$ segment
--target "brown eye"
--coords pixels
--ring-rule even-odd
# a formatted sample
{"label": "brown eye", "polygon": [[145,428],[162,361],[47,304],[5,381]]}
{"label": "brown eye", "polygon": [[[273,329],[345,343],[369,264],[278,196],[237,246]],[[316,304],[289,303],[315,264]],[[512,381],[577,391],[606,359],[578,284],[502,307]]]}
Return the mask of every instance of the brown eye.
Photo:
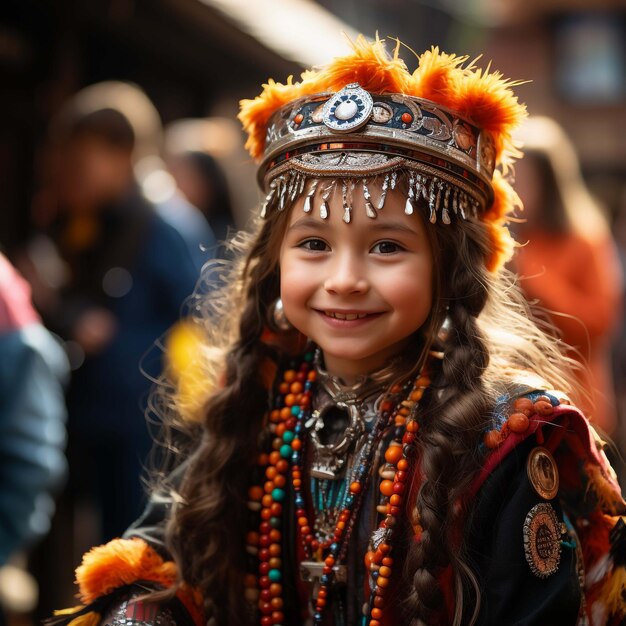
{"label": "brown eye", "polygon": [[403,250],[403,248],[398,244],[394,242],[390,241],[385,241],[377,243],[372,249],[372,252],[380,254],[391,254]]}
{"label": "brown eye", "polygon": [[327,243],[320,239],[309,239],[299,244],[299,247],[314,251],[325,251],[329,249]]}

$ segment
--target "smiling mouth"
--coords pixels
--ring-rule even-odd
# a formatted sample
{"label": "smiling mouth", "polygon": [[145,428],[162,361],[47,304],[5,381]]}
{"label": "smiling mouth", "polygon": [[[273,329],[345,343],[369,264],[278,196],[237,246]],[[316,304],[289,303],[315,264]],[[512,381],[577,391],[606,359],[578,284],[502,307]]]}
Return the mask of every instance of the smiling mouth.
{"label": "smiling mouth", "polygon": [[325,315],[337,319],[351,321],[357,319],[361,319],[367,317],[368,314],[364,313],[356,314],[346,314],[335,312],[325,312]]}
{"label": "smiling mouth", "polygon": [[377,315],[377,313],[345,313],[334,311],[319,311],[324,315],[331,318],[340,320],[351,321]]}

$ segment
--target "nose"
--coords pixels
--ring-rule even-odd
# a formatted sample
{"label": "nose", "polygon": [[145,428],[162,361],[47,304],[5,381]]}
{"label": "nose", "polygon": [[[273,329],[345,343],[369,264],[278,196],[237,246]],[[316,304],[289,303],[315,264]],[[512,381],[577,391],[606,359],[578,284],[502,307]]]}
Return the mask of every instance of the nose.
{"label": "nose", "polygon": [[363,260],[355,257],[357,256],[349,252],[346,252],[335,257],[335,261],[328,268],[328,274],[324,283],[324,287],[327,292],[339,295],[366,293],[369,289],[369,283],[366,272],[366,268]]}

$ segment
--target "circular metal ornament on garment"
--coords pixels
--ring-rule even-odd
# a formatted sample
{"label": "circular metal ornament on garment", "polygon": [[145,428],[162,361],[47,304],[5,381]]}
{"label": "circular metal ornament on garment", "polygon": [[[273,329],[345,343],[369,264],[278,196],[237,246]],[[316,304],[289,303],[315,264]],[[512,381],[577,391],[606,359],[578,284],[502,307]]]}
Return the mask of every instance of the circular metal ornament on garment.
{"label": "circular metal ornament on garment", "polygon": [[323,123],[330,129],[337,132],[349,132],[364,126],[369,120],[373,111],[373,100],[370,94],[355,83],[348,85],[329,99],[325,104],[323,110]]}
{"label": "circular metal ornament on garment", "polygon": [[523,527],[523,534],[525,557],[534,575],[540,578],[547,578],[558,570],[561,554],[561,541],[562,529],[554,509],[550,503],[541,503],[534,506],[527,515]]}
{"label": "circular metal ornament on garment", "polygon": [[528,456],[527,465],[527,473],[530,483],[537,494],[542,498],[546,500],[551,500],[556,497],[559,487],[559,476],[557,464],[551,453],[545,448],[538,446],[533,449]]}

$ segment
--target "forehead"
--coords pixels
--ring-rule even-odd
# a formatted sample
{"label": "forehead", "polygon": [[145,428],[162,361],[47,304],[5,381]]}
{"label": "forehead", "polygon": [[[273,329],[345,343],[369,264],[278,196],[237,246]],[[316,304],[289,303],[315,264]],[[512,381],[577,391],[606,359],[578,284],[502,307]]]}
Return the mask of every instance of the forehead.
{"label": "forehead", "polygon": [[[340,180],[320,180],[313,192],[309,187],[294,201],[289,221],[289,227],[306,228],[340,229],[347,234],[353,232],[364,230],[375,232],[394,229],[411,231],[417,234],[424,234],[425,224],[422,216],[423,208],[416,206],[413,214],[407,214],[405,210],[407,195],[404,186],[400,184],[394,189],[387,189],[383,209],[377,208],[380,195],[383,191],[379,180],[367,181],[364,188],[362,179],[347,180],[346,185]],[[345,221],[347,212],[350,221]],[[369,201],[370,207],[365,206]]]}

